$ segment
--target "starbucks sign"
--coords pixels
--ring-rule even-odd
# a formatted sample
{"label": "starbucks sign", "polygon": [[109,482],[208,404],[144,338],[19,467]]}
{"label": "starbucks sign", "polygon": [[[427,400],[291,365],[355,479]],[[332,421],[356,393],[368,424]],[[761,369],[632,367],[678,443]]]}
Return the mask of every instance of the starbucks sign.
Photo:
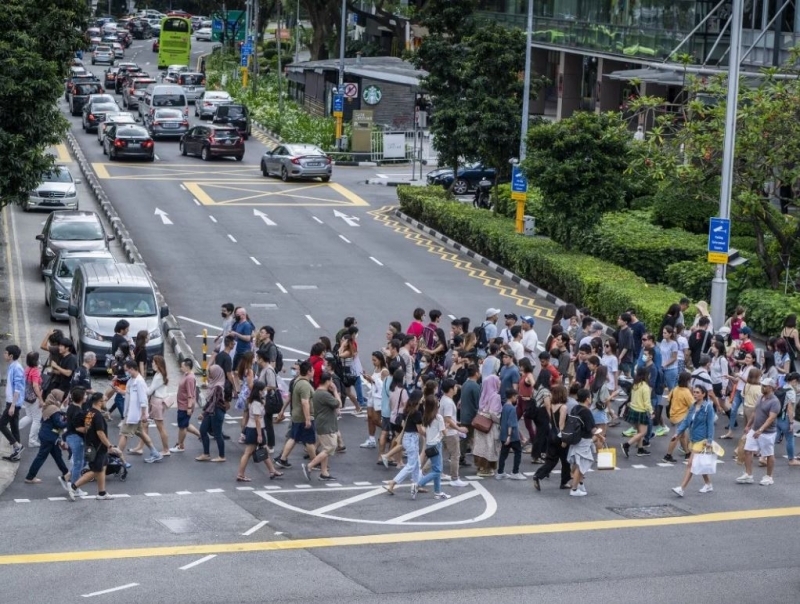
{"label": "starbucks sign", "polygon": [[366,87],[363,91],[362,96],[363,101],[368,105],[377,105],[380,101],[382,97],[382,93],[379,87],[371,85]]}

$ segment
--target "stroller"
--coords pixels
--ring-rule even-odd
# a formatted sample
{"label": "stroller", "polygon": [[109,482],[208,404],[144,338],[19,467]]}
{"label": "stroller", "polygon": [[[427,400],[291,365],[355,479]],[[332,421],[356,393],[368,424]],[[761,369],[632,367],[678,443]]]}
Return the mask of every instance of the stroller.
{"label": "stroller", "polygon": [[[120,481],[125,481],[128,474],[128,470],[125,465],[120,456],[110,452],[108,454],[108,463],[105,470],[106,476],[118,475]],[[87,464],[80,473],[84,474],[90,471]]]}

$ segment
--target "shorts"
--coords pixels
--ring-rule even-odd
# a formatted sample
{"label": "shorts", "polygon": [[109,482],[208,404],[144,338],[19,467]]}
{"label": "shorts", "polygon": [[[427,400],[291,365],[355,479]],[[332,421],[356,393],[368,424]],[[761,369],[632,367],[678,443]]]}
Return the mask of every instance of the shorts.
{"label": "shorts", "polygon": [[327,453],[329,457],[334,457],[337,448],[338,436],[336,432],[332,434],[320,434],[316,435],[318,445],[318,451]]}
{"label": "shorts", "polygon": [[152,397],[150,403],[149,410],[150,418],[156,421],[163,421],[164,417],[165,401],[164,399],[156,397]]}
{"label": "shorts", "polygon": [[371,408],[373,409],[380,414],[382,410],[382,398],[378,397],[380,398],[374,399],[373,398],[372,403]]}
{"label": "shorts", "polygon": [[177,412],[177,424],[179,429],[185,429],[189,427],[191,415],[188,411],[179,409]]}
{"label": "shorts", "polygon": [[312,419],[310,428],[306,428],[304,422],[293,422],[291,428],[291,433],[290,438],[296,442],[306,445],[312,445],[316,444],[315,422]]}
{"label": "shorts", "polygon": [[609,419],[607,411],[605,410],[592,409],[591,411],[595,424],[601,425],[609,423]]}
{"label": "shorts", "polygon": [[774,456],[774,448],[777,432],[767,433],[762,433],[757,439],[754,436],[755,431],[751,429],[746,436],[746,441],[744,446],[744,450],[750,452],[758,452],[761,457],[767,457]]}
{"label": "shorts", "polygon": [[715,395],[718,399],[723,397],[723,392],[722,383],[718,383],[716,384],[712,384],[712,389]]}
{"label": "shorts", "polygon": [[381,430],[386,432],[389,433],[393,430],[390,417],[381,416]]}
{"label": "shorts", "polygon": [[[105,468],[108,464],[108,455],[107,451],[103,448],[98,450],[94,460],[88,463],[89,470],[93,472],[104,472]],[[77,479],[74,477],[73,481]]]}
{"label": "shorts", "polygon": [[[244,435],[245,439],[244,444],[247,445],[258,445],[258,434],[256,428],[247,427],[244,431]],[[264,428],[262,428],[262,444],[267,442],[266,432]]]}
{"label": "shorts", "polygon": [[120,430],[120,436],[133,437],[141,437],[142,433],[141,424],[139,423],[133,424],[123,423],[122,427]]}

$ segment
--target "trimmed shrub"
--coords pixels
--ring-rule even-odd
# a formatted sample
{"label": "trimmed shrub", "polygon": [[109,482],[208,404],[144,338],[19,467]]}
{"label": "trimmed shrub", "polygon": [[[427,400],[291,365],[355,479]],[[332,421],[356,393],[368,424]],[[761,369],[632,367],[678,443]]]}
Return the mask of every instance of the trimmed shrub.
{"label": "trimmed shrub", "polygon": [[651,325],[659,325],[668,306],[680,299],[683,295],[663,286],[651,287],[631,271],[582,253],[566,251],[562,246],[544,237],[523,238],[515,233],[513,220],[446,199],[440,194],[416,187],[397,187],[401,207],[404,212],[561,298],[590,308],[595,316],[612,324],[619,313],[629,306],[635,306],[640,319]]}
{"label": "trimmed shrub", "polygon": [[709,301],[711,292],[711,281],[714,276],[714,265],[700,261],[681,261],[666,266],[664,282],[671,287],[684,292],[692,299]]}
{"label": "trimmed shrub", "polygon": [[685,182],[681,177],[661,184],[654,196],[653,213],[653,223],[666,228],[680,228],[696,234],[708,233],[709,218],[716,215],[718,211],[718,204],[707,200],[698,188],[702,187],[703,183]]}
{"label": "trimmed shrub", "polygon": [[[537,188],[529,186],[524,214],[532,216],[536,219],[536,230],[537,234],[549,236],[552,219],[548,214],[544,206],[541,192]],[[503,184],[498,186],[497,193],[496,210],[498,214],[511,219],[516,219],[516,201],[511,199],[511,184]]]}
{"label": "trimmed shrub", "polygon": [[796,294],[784,295],[782,291],[759,289],[751,289],[740,293],[738,303],[747,309],[746,322],[755,332],[767,336],[778,336],[782,329],[782,325],[786,316],[793,313],[800,316],[800,295]]}

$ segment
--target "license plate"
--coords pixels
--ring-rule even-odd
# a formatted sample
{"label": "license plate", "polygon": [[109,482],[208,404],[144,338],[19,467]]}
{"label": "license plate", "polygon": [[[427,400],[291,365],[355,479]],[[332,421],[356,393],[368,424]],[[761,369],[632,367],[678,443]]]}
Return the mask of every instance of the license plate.
{"label": "license plate", "polygon": [[322,164],[318,162],[308,162],[306,165],[306,166],[311,167],[320,167]]}
{"label": "license plate", "polygon": [[185,89],[187,91],[194,91],[195,89],[195,87],[191,86],[186,86]]}
{"label": "license plate", "polygon": [[228,140],[225,140],[225,144],[228,145],[233,145],[235,141],[234,141],[230,139],[226,139]]}
{"label": "license plate", "polygon": [[165,123],[164,126],[165,128],[172,129],[178,128],[180,125],[181,124],[173,123]]}

